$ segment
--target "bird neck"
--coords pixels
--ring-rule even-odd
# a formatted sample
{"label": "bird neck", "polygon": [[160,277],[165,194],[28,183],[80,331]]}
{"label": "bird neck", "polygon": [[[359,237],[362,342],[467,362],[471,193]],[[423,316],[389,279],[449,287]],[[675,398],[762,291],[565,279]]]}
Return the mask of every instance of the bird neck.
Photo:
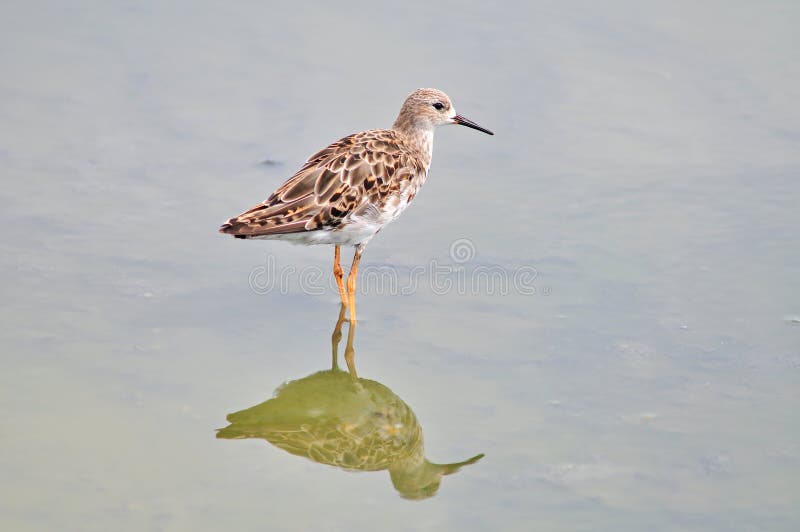
{"label": "bird neck", "polygon": [[434,127],[420,127],[414,124],[402,122],[399,117],[392,129],[402,134],[408,144],[418,155],[424,161],[426,169],[430,166],[432,155],[432,150],[434,134]]}

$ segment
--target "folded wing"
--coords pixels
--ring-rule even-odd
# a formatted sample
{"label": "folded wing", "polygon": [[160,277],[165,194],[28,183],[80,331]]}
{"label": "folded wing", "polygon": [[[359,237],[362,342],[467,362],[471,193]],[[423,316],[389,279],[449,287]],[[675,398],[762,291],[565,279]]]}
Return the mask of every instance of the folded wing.
{"label": "folded wing", "polygon": [[[378,205],[383,197],[391,193],[398,184],[396,179],[392,179],[396,172],[404,169],[407,157],[403,156],[396,133],[390,130],[374,130],[351,135],[340,140],[313,155],[296,174],[284,183],[264,201],[241,214],[230,219],[220,227],[220,232],[243,238],[311,231],[323,229],[334,230],[350,215]],[[403,174],[412,174],[406,168]]]}

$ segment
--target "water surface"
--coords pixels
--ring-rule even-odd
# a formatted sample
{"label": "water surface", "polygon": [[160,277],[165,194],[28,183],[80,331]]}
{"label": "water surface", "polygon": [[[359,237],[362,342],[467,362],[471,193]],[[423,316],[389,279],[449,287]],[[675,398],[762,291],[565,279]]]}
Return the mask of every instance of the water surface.
{"label": "water surface", "polygon": [[[92,2],[77,6],[38,2],[0,7],[0,113],[2,320],[2,404],[0,520],[7,530],[257,530],[268,529],[395,530],[796,530],[800,522],[800,377],[800,245],[798,212],[800,156],[800,52],[796,37],[800,14],[796,2],[603,3],[573,1],[474,6],[405,2],[401,8],[365,4],[352,10],[322,2],[281,7],[264,4]],[[368,410],[393,419],[386,404],[407,405],[424,436],[424,455],[431,463],[457,463],[483,453],[483,459],[442,478],[435,495],[419,500],[404,499],[386,471],[353,472],[288,453],[261,438],[218,439],[228,415],[265,402],[282,385],[331,369],[331,337],[340,307],[334,290],[309,290],[298,272],[329,272],[332,249],[230,239],[216,233],[219,222],[262,199],[317,148],[352,131],[390,125],[405,95],[420,85],[447,90],[460,112],[497,133],[492,138],[461,127],[438,131],[431,177],[412,208],[369,245],[362,264],[405,281],[421,268],[414,290],[393,290],[365,280],[353,350],[358,377],[381,386]],[[523,268],[537,275],[504,291],[492,281],[458,285],[483,270],[512,276]],[[251,281],[268,266],[296,272],[285,290],[261,290]],[[434,267],[447,268],[450,289],[434,282]]]}

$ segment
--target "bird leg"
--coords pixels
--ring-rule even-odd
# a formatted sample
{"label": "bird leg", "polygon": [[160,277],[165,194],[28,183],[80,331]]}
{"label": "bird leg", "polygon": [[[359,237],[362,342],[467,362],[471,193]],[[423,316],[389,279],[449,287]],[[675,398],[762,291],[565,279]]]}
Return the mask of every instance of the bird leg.
{"label": "bird leg", "polygon": [[359,263],[365,246],[362,244],[357,244],[355,247],[355,253],[348,277],[347,281],[348,303],[351,327],[355,326],[356,322],[356,315],[355,302],[357,278]]}
{"label": "bird leg", "polygon": [[343,277],[344,272],[340,260],[340,246],[336,244],[335,251],[333,269],[333,273],[337,283],[342,305],[347,305],[347,293],[344,286]]}

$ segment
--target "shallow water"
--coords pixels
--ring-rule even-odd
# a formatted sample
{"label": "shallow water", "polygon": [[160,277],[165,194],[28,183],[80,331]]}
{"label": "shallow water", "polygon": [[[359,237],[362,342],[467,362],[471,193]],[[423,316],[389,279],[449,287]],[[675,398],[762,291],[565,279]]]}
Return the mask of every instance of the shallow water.
{"label": "shallow water", "polygon": [[[419,529],[588,530],[796,530],[800,522],[800,317],[799,181],[800,161],[800,53],[796,39],[800,10],[795,2],[644,5],[638,2],[535,2],[503,8],[405,2],[402,10],[366,4],[354,12],[323,3],[279,8],[258,3],[97,3],[80,7],[34,2],[0,9],[0,163],[2,167],[2,346],[0,460],[0,521],[6,530]],[[219,436],[228,415],[267,401],[279,387],[332,368],[331,341],[340,308],[330,280],[331,249],[229,239],[215,232],[219,222],[262,199],[317,148],[352,131],[389,125],[406,94],[419,85],[446,89],[460,112],[497,133],[493,138],[462,127],[438,131],[431,177],[411,209],[370,244],[364,256],[358,326],[351,337],[357,376],[370,384],[347,389],[348,418],[329,400],[287,408],[281,427],[310,428],[302,413],[326,420],[349,437],[367,427],[436,464],[458,463],[482,453],[485,457],[446,476],[424,501],[406,500],[387,468],[356,473],[295,455],[256,436],[231,441]],[[341,371],[349,330],[345,323],[339,353]]]}

